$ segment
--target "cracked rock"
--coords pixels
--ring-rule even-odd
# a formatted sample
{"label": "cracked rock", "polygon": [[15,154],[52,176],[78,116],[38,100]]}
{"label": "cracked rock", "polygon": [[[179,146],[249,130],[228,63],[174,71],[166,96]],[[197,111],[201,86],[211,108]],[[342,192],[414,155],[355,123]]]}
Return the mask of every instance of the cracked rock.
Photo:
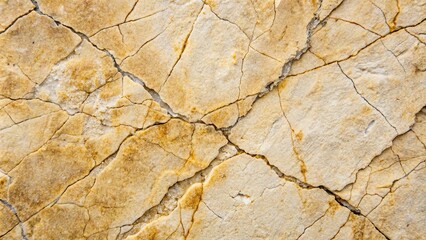
{"label": "cracked rock", "polygon": [[72,0],[0,0],[0,240],[71,239],[91,240],[168,239],[425,239],[426,211],[424,185],[426,149],[426,4],[420,0]]}

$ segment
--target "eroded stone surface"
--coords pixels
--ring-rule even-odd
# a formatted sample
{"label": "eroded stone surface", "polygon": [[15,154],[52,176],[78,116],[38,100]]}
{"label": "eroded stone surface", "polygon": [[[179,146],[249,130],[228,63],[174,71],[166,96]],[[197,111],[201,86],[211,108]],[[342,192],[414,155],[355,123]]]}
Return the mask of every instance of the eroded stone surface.
{"label": "eroded stone surface", "polygon": [[426,211],[424,185],[426,150],[426,5],[422,1],[346,0],[305,1],[301,0],[146,0],[106,1],[0,0],[0,164],[0,239],[423,239]]}

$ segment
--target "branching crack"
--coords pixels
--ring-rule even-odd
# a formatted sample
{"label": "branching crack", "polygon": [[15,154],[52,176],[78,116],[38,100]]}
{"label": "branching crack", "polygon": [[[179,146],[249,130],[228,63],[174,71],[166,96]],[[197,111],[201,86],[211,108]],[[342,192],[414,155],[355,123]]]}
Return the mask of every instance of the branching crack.
{"label": "branching crack", "polygon": [[5,28],[4,30],[0,31],[0,35],[7,31],[10,27],[11,27],[20,19],[26,16],[32,12],[33,10],[34,9],[30,10],[27,12],[19,16],[10,23],[11,24],[6,27]]}
{"label": "branching crack", "polygon": [[345,76],[346,78],[350,80],[352,84],[354,89],[359,96],[370,106],[375,109],[378,113],[380,113],[387,123],[395,130],[396,134],[400,134],[399,133],[396,127],[390,123],[386,116],[376,107],[369,102],[358,90],[354,82],[343,70],[340,64],[341,63],[337,63],[338,66],[341,71]]}
{"label": "branching crack", "polygon": [[[20,218],[15,207],[11,204],[5,200],[1,199],[0,198],[0,203],[7,207],[15,216],[17,219],[19,223],[18,224],[21,230],[21,236],[23,240],[28,240],[28,238],[27,238],[23,223]],[[15,228],[17,226],[15,226],[2,235],[0,237],[2,237],[4,236]]]}
{"label": "branching crack", "polygon": [[353,206],[348,202],[324,186],[314,186],[306,182],[302,181],[297,178],[296,177],[284,174],[279,168],[269,162],[269,161],[264,155],[247,153],[246,151],[240,148],[235,144],[230,141],[229,141],[239,152],[244,153],[254,158],[260,159],[264,161],[277,175],[279,177],[287,181],[288,181],[292,182],[296,184],[300,187],[306,189],[321,189],[327,193],[328,194],[334,197],[337,203],[342,206],[348,209],[353,213],[357,215],[361,215],[361,211],[357,208]]}
{"label": "branching crack", "polygon": [[193,23],[189,32],[184,39],[183,43],[181,47],[181,50],[177,59],[173,65],[165,81],[162,83],[158,92],[162,92],[161,91],[164,85],[166,85],[166,84],[174,70],[174,69],[178,63],[181,59],[185,51],[190,37],[194,29],[194,27],[202,11],[204,4],[202,5]]}

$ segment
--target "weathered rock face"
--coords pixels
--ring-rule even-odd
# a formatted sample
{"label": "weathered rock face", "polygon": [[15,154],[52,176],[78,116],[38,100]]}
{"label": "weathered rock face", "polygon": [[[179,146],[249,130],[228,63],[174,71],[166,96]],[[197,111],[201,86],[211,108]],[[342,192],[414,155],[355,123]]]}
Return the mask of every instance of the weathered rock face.
{"label": "weathered rock face", "polygon": [[382,1],[378,0],[237,0],[102,0],[96,1],[0,0],[0,189],[0,239],[426,239],[426,4],[419,0]]}

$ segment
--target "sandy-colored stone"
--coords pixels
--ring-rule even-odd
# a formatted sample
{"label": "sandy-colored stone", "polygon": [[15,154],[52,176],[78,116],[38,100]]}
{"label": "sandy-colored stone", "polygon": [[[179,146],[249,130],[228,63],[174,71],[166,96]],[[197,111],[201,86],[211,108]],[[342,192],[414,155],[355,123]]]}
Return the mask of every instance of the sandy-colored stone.
{"label": "sandy-colored stone", "polygon": [[87,99],[88,95],[108,82],[120,77],[111,58],[91,45],[91,44],[84,40],[81,45],[74,50],[68,57],[55,65],[44,82],[37,86],[35,90],[35,96],[46,101],[54,102],[60,105],[71,114],[78,112],[83,102]]}
{"label": "sandy-colored stone", "polygon": [[[361,1],[351,0],[345,0],[347,1],[342,1],[342,3],[330,16],[331,19],[340,19],[344,21],[353,23],[375,34],[383,36],[388,33],[392,30],[388,24],[387,20],[384,13],[387,9],[383,10],[380,7],[381,3],[377,4],[376,2],[385,2],[380,0],[371,1],[365,0]],[[396,4],[392,2],[387,1],[389,5],[395,6]],[[354,27],[349,29],[356,28]]]}
{"label": "sandy-colored stone", "polygon": [[353,81],[358,92],[370,103],[378,109],[397,130],[400,134],[406,132],[414,122],[415,114],[421,110],[426,104],[426,96],[425,92],[426,86],[426,45],[420,42],[404,30],[399,31],[384,38],[365,49],[356,56],[341,63],[340,64],[343,70]]}
{"label": "sandy-colored stone", "polygon": [[[337,18],[330,18],[325,25],[316,30],[312,37],[310,51],[320,58],[322,60],[327,63],[333,62],[337,60],[342,60],[352,55],[354,55],[360,50],[372,42],[380,37],[380,36],[363,28],[360,26],[347,21],[341,20]],[[307,65],[308,69],[316,67]]]}
{"label": "sandy-colored stone", "polygon": [[426,209],[425,188],[425,162],[424,162],[405,178],[397,182],[393,185],[390,193],[385,197],[378,207],[373,210],[367,217],[387,236],[392,239],[420,239],[424,238],[426,231],[424,227],[424,223],[426,220]]}
{"label": "sandy-colored stone", "polygon": [[416,123],[412,128],[412,130],[416,135],[421,143],[426,146],[426,110],[424,107],[421,112],[419,112],[416,116]]}
{"label": "sandy-colored stone", "polygon": [[17,18],[21,17],[31,11],[34,7],[34,5],[30,2],[32,1],[22,0],[16,0],[12,1],[8,0],[3,0],[1,1],[0,2],[0,16],[1,14],[2,18],[0,21],[0,32],[5,31],[8,27],[12,25],[12,24]]}
{"label": "sandy-colored stone", "polygon": [[7,234],[7,232],[14,228],[19,222],[19,220],[18,219],[10,208],[10,207],[1,201],[0,202],[0,236]]}
{"label": "sandy-colored stone", "polygon": [[397,2],[399,10],[394,19],[397,28],[409,26],[418,24],[420,22],[425,20],[426,12],[426,4],[421,0],[401,0]]}
{"label": "sandy-colored stone", "polygon": [[342,190],[336,193],[341,197],[346,200],[352,205],[360,209],[362,213],[367,215],[380,204],[382,200],[390,191],[394,182],[404,178],[414,170],[420,164],[426,160],[426,150],[425,146],[418,137],[424,135],[425,131],[423,119],[425,114],[422,112],[417,115],[417,121],[413,128],[417,132],[410,131],[396,138],[393,142],[391,147],[387,149],[381,154],[373,159],[369,166],[361,170],[357,174],[356,181]]}
{"label": "sandy-colored stone", "polygon": [[[172,239],[213,239],[217,238],[230,239],[279,239],[283,238],[290,239],[303,238],[312,239],[308,236],[314,232],[316,238],[329,239],[339,232],[339,226],[343,226],[349,216],[350,211],[340,205],[324,191],[319,189],[304,189],[291,182],[279,178],[261,159],[256,159],[243,154],[226,161],[214,168],[211,174],[204,184],[197,184],[192,186],[181,200],[177,208],[169,215],[161,218],[145,227],[137,234],[128,239],[164,239],[168,237]],[[373,235],[375,229],[369,229]],[[362,234],[362,230],[353,231]],[[259,178],[251,178],[256,174]],[[281,206],[276,208],[270,206]]]}
{"label": "sandy-colored stone", "polygon": [[244,117],[251,109],[253,103],[257,98],[254,96],[250,96],[246,98],[226,106],[213,111],[205,115],[201,120],[208,124],[213,124],[219,128],[226,128],[235,125],[239,118]]}
{"label": "sandy-colored stone", "polygon": [[208,166],[218,153],[218,149],[226,143],[225,138],[211,127],[200,125],[193,125],[177,120],[171,120],[166,124],[152,127],[145,131],[139,132],[124,143],[116,157],[98,177],[86,199],[85,204],[89,208],[90,220],[86,228],[86,235],[110,228],[132,223],[147,210],[158,203],[167,191],[168,187],[179,181],[191,176],[196,172]]}
{"label": "sandy-colored stone", "polygon": [[[168,78],[160,87],[160,93],[165,101],[176,111],[185,115],[189,115],[195,120],[200,118],[205,114],[213,110],[232,102],[236,101],[238,97],[239,81],[241,77],[242,59],[248,47],[249,40],[245,34],[236,26],[226,21],[221,20],[211,11],[209,7],[204,6],[195,23],[193,29],[186,45],[185,50]],[[218,60],[217,55],[230,57]],[[219,34],[225,30],[228,34]],[[206,55],[205,52],[209,52],[216,53]],[[207,43],[205,39],[211,39]]]}
{"label": "sandy-colored stone", "polygon": [[[47,123],[42,121],[32,122],[26,121],[34,128],[32,132],[28,126],[26,132],[24,127],[17,125],[34,139],[43,138],[36,145],[26,151],[22,151],[19,156],[9,154],[11,159],[5,162],[14,166],[4,165],[11,179],[6,193],[0,196],[16,208],[21,220],[25,221],[57,198],[67,187],[86,175],[97,164],[116,151],[120,144],[132,130],[128,127],[109,128],[102,125],[95,118],[80,114],[68,118],[61,110],[60,114],[65,115],[61,121],[54,119],[46,119]],[[45,125],[51,123],[60,124],[49,133]],[[4,151],[13,152],[12,145],[4,145]],[[11,142],[1,141],[10,144]],[[27,154],[21,157],[23,153]]]}
{"label": "sandy-colored stone", "polygon": [[[132,73],[141,79],[151,88],[158,91],[171,73],[174,67],[182,56],[188,44],[189,38],[196,20],[199,15],[203,5],[201,1],[195,0],[190,1],[179,1],[175,3],[165,3],[170,9],[163,11],[161,6],[157,14],[151,15],[136,22],[130,23],[128,27],[123,26],[123,33],[126,45],[131,46],[125,48],[119,46],[117,51],[123,48],[126,52],[118,54],[119,59],[123,59],[121,65],[124,70]],[[116,51],[117,47],[106,45],[106,47]],[[141,26],[142,31],[138,30],[139,26],[131,26],[137,24]],[[137,42],[132,44],[133,40]],[[105,45],[100,42],[101,46]]]}
{"label": "sandy-colored stone", "polygon": [[29,78],[32,82],[39,83],[44,81],[54,64],[55,64],[70,54],[81,40],[79,36],[75,34],[70,30],[62,26],[58,26],[55,22],[46,16],[42,16],[35,12],[31,13],[17,20],[14,25],[10,27],[7,31],[0,35],[0,55],[6,59],[0,61],[0,68],[15,77],[1,82],[2,88],[14,88],[7,85],[15,85],[14,79],[21,81],[22,74]]}
{"label": "sandy-colored stone", "polygon": [[332,12],[340,6],[343,1],[344,0],[323,0],[321,4],[321,11],[319,15],[319,19],[322,21],[326,19]]}
{"label": "sandy-colored stone", "polygon": [[194,214],[197,210],[200,203],[203,192],[203,188],[202,184],[195,184],[190,187],[185,195],[180,199],[177,207],[170,215],[162,217],[146,226],[140,231],[136,234],[128,237],[129,240],[144,239],[181,239],[188,235],[190,229],[192,224],[192,219]]}
{"label": "sandy-colored stone", "polygon": [[40,10],[62,23],[88,35],[92,35],[102,29],[110,26],[124,22],[126,20],[126,16],[130,13],[134,5],[138,1],[134,0],[111,0],[91,1],[79,0],[75,1],[57,0],[37,0]]}
{"label": "sandy-colored stone", "polygon": [[[355,90],[350,80],[342,73],[337,64],[333,64],[308,73],[288,78],[280,84],[277,91],[275,90],[259,100],[247,117],[240,121],[231,131],[230,140],[245,150],[251,153],[264,155],[285,174],[293,176],[316,186],[323,185],[331,189],[340,189],[355,179],[354,172],[368,165],[372,158],[382,152],[396,135],[395,130],[388,124],[383,116],[366,102]],[[350,156],[346,153],[350,151]]]}
{"label": "sandy-colored stone", "polygon": [[0,239],[112,239],[423,239],[425,220],[424,175],[426,151],[426,4],[420,0],[98,0],[0,0],[0,178]]}
{"label": "sandy-colored stone", "polygon": [[105,124],[111,126],[125,125],[140,129],[148,127],[156,123],[163,123],[170,119],[170,117],[165,109],[163,109],[141,85],[132,81],[129,77],[124,77],[121,79],[117,79],[100,88],[91,94],[86,100],[82,109],[85,113],[95,116]]}
{"label": "sandy-colored stone", "polygon": [[24,228],[27,229],[26,236],[32,239],[58,239],[58,232],[60,232],[60,239],[86,239],[83,235],[82,229],[84,228],[89,219],[88,210],[81,206],[70,204],[57,204],[57,205],[43,209],[39,214],[32,218],[24,224]]}
{"label": "sandy-colored stone", "polygon": [[[1,112],[7,115],[9,119],[8,124],[0,130],[0,167],[3,171],[8,172],[18,165],[23,158],[36,151],[45,144],[48,140],[52,138],[57,130],[63,125],[68,118],[68,115],[57,106],[51,103],[43,102],[39,100],[18,100],[11,103],[2,108]],[[26,138],[31,139],[31,141],[22,141]]]}
{"label": "sandy-colored stone", "polygon": [[[61,195],[56,192],[56,196],[60,196],[56,205],[46,208],[26,222],[29,228],[33,230],[34,237],[43,236],[43,232],[46,227],[63,221],[80,222],[67,227],[68,236],[62,232],[61,227],[49,229],[45,236],[56,238],[63,236],[66,240],[82,237],[86,238],[92,236],[96,239],[109,235],[117,236],[120,227],[134,222],[147,210],[158,203],[166,193],[168,188],[175,183],[190,177],[200,170],[205,169],[218,153],[219,148],[226,144],[226,139],[211,127],[199,124],[190,124],[177,120],[171,120],[167,123],[156,126],[137,132],[122,143],[117,153],[106,166],[99,165],[88,177],[83,176],[78,180]],[[89,161],[85,161],[92,167],[100,162]],[[47,193],[54,195],[54,190],[50,189]],[[103,146],[99,142],[93,146]],[[79,176],[74,171],[74,177]],[[70,166],[66,170],[71,171]],[[62,175],[67,174],[62,171]],[[41,187],[39,183],[34,183]],[[75,150],[77,146],[73,146]]]}
{"label": "sandy-colored stone", "polygon": [[340,228],[339,232],[335,235],[333,239],[341,240],[352,239],[366,239],[383,240],[387,238],[376,229],[374,225],[366,218],[351,213],[346,223],[342,226]]}
{"label": "sandy-colored stone", "polygon": [[426,44],[426,21],[423,21],[423,22],[413,27],[406,28],[406,31],[410,34],[411,34],[415,37],[420,41],[425,44]]}
{"label": "sandy-colored stone", "polygon": [[[317,8],[317,3],[302,3],[280,2],[277,7],[269,1],[241,1],[237,9],[229,10],[229,6],[237,4],[233,2],[223,2],[209,1],[202,7],[191,0],[189,8],[181,18],[188,20],[184,22],[176,20],[167,27],[157,26],[167,21],[159,21],[154,18],[165,16],[173,9],[178,16],[183,6],[174,7],[139,21],[155,21],[154,28],[144,32],[147,36],[143,36],[139,33],[122,31],[123,39],[129,38],[130,49],[135,49],[132,43],[136,37],[145,39],[146,44],[139,48],[138,52],[123,61],[122,65],[125,70],[133,73],[146,82],[147,86],[159,92],[160,96],[175,111],[188,117],[192,120],[198,120],[204,117],[217,126],[226,127],[233,125],[236,119],[241,116],[233,103],[263,91],[267,84],[276,81],[281,74],[283,65],[306,47],[307,36],[306,32],[307,26],[311,21]],[[307,13],[302,22],[299,18],[284,20],[289,14],[288,4],[293,5],[289,8],[294,12]],[[205,116],[218,109],[223,112],[226,107],[226,114],[217,113],[220,118]],[[172,36],[168,35],[171,28],[181,30]],[[117,38],[121,38],[116,30],[110,29],[111,34]],[[283,40],[288,38],[298,39],[294,42],[288,42],[284,44]],[[117,53],[120,60],[129,53]],[[168,50],[170,45],[178,49],[174,51]],[[152,58],[158,59],[154,68]],[[163,53],[168,53],[168,58],[163,59]],[[161,43],[161,52],[157,49]],[[214,53],[206,55],[206,51]],[[265,15],[269,12],[275,15]],[[272,53],[270,47],[275,47]],[[204,39],[211,39],[207,43]],[[115,51],[116,46],[110,48]],[[244,14],[244,18],[238,16]],[[146,23],[142,27],[147,28]]]}

